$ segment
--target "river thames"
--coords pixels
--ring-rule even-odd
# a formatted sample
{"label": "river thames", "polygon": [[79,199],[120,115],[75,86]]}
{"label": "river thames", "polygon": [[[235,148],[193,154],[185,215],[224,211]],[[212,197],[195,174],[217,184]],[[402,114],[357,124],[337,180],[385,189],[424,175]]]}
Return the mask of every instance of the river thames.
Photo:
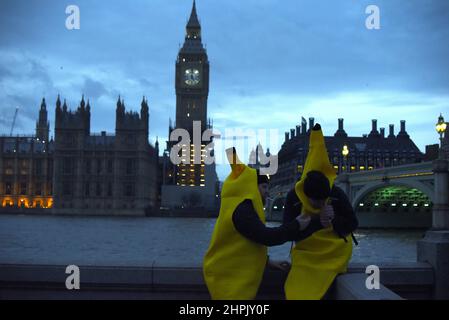
{"label": "river thames", "polygon": [[[113,266],[151,266],[156,264],[160,266],[199,266],[207,249],[216,219],[192,218],[117,217],[32,216],[28,215],[0,215],[0,264],[78,265]],[[354,246],[352,262],[379,263],[415,262],[417,258],[416,249],[416,242],[423,237],[425,230],[378,230],[360,229],[355,234],[360,246]],[[289,260],[290,242],[280,246],[269,248],[270,257],[279,260]],[[269,226],[275,226],[279,223],[269,222]]]}

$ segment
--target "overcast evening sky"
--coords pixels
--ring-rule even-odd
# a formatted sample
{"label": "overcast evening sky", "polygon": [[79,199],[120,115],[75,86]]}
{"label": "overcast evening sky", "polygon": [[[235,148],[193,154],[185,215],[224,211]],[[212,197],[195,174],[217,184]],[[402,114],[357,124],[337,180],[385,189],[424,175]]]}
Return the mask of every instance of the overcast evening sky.
{"label": "overcast evening sky", "polygon": [[[426,145],[439,142],[434,127],[440,112],[449,120],[449,0],[197,0],[197,9],[202,27],[202,39],[207,48],[211,68],[208,114],[214,121],[214,126],[221,131],[228,127],[279,129],[279,145],[271,145],[275,153],[283,141],[284,132],[300,123],[301,116],[312,117],[323,125],[324,135],[332,135],[337,129],[337,118],[344,118],[346,132],[351,136],[359,136],[371,130],[371,119],[378,119],[378,128],[394,124],[397,133],[400,120],[406,120],[408,132],[422,152]],[[14,134],[34,133],[41,98],[46,97],[52,135],[54,127],[54,107],[58,93],[67,100],[69,108],[76,109],[83,93],[90,101],[92,109],[91,131],[113,133],[115,128],[115,108],[118,95],[124,98],[127,110],[139,111],[143,94],[148,97],[150,109],[150,142],[154,144],[157,135],[162,148],[167,137],[169,117],[175,118],[175,61],[179,46],[184,40],[185,28],[192,6],[192,0],[107,0],[102,1],[72,0],[0,0],[0,133],[9,134],[15,107],[20,106]],[[369,30],[365,27],[366,7],[373,4],[380,8],[380,30]],[[65,25],[67,6],[73,4],[80,8],[80,30],[68,30]],[[228,171],[222,168],[217,171],[222,180]]]}

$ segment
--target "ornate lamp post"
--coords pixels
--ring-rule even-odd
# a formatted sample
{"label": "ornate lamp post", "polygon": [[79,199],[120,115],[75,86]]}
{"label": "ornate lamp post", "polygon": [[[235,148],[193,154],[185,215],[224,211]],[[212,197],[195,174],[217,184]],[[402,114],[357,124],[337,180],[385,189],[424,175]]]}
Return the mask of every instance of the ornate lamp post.
{"label": "ornate lamp post", "polygon": [[344,145],[342,149],[342,156],[343,154],[345,168],[348,173],[349,170],[348,169],[347,158],[349,154],[349,150],[347,145]]}
{"label": "ornate lamp post", "polygon": [[417,243],[417,261],[429,263],[434,268],[434,287],[433,291],[434,299],[449,299],[449,274],[447,271],[449,267],[449,262],[447,258],[449,255],[449,161],[444,159],[442,147],[443,135],[447,126],[441,113],[436,126],[436,130],[440,135],[441,146],[439,152],[439,159],[433,161],[434,183],[434,196],[432,214],[432,229],[428,230],[424,238]]}
{"label": "ornate lamp post", "polygon": [[443,140],[443,136],[445,133],[447,125],[445,121],[444,122],[444,118],[440,112],[440,114],[437,124],[436,125],[436,130],[437,132],[440,136],[440,146],[439,153],[439,157],[441,160],[444,156],[442,148]]}

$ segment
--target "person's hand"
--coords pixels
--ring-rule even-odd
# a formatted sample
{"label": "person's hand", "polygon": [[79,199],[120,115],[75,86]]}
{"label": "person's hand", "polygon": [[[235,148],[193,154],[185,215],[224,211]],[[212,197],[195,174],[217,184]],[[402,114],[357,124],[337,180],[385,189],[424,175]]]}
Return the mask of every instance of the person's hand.
{"label": "person's hand", "polygon": [[300,225],[300,231],[303,231],[309,224],[311,220],[311,216],[303,213],[297,217],[296,218],[296,219]]}
{"label": "person's hand", "polygon": [[320,216],[320,221],[323,227],[326,228],[330,227],[332,224],[332,220],[333,220],[335,215],[334,212],[333,207],[330,205],[325,205],[321,211]]}
{"label": "person's hand", "polygon": [[290,267],[290,263],[288,261],[284,261],[270,260],[269,258],[268,262],[268,266],[270,269],[279,270],[287,272],[288,271]]}

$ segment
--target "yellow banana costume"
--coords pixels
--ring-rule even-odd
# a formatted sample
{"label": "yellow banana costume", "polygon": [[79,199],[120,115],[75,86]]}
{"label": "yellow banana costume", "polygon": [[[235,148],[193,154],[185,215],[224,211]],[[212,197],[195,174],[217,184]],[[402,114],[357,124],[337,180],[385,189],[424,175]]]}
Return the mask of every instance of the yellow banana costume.
{"label": "yellow banana costume", "polygon": [[[337,274],[346,272],[348,264],[352,254],[352,241],[346,242],[337,236],[331,227],[316,232],[309,237],[301,241],[297,242],[291,252],[292,265],[284,286],[285,293],[287,300],[316,300],[322,298],[332,283]],[[304,181],[308,172],[314,170],[322,172],[328,179],[332,188],[336,175],[336,173],[329,160],[326,148],[323,134],[318,124],[311,130],[308,154],[301,179],[295,186],[295,191],[302,204],[302,212],[310,215],[319,214],[320,210],[312,207],[307,196],[304,193]]]}
{"label": "yellow banana costume", "polygon": [[262,279],[267,259],[267,250],[265,246],[251,241],[242,236],[234,227],[232,216],[237,206],[246,199],[250,199],[261,221],[265,224],[265,217],[262,199],[258,189],[256,170],[249,167],[240,162],[232,149],[227,149],[228,157],[231,164],[232,171],[223,184],[221,195],[221,208],[214,229],[209,247],[205,256],[203,266],[203,275],[211,297],[215,300],[246,300],[255,298]]}

